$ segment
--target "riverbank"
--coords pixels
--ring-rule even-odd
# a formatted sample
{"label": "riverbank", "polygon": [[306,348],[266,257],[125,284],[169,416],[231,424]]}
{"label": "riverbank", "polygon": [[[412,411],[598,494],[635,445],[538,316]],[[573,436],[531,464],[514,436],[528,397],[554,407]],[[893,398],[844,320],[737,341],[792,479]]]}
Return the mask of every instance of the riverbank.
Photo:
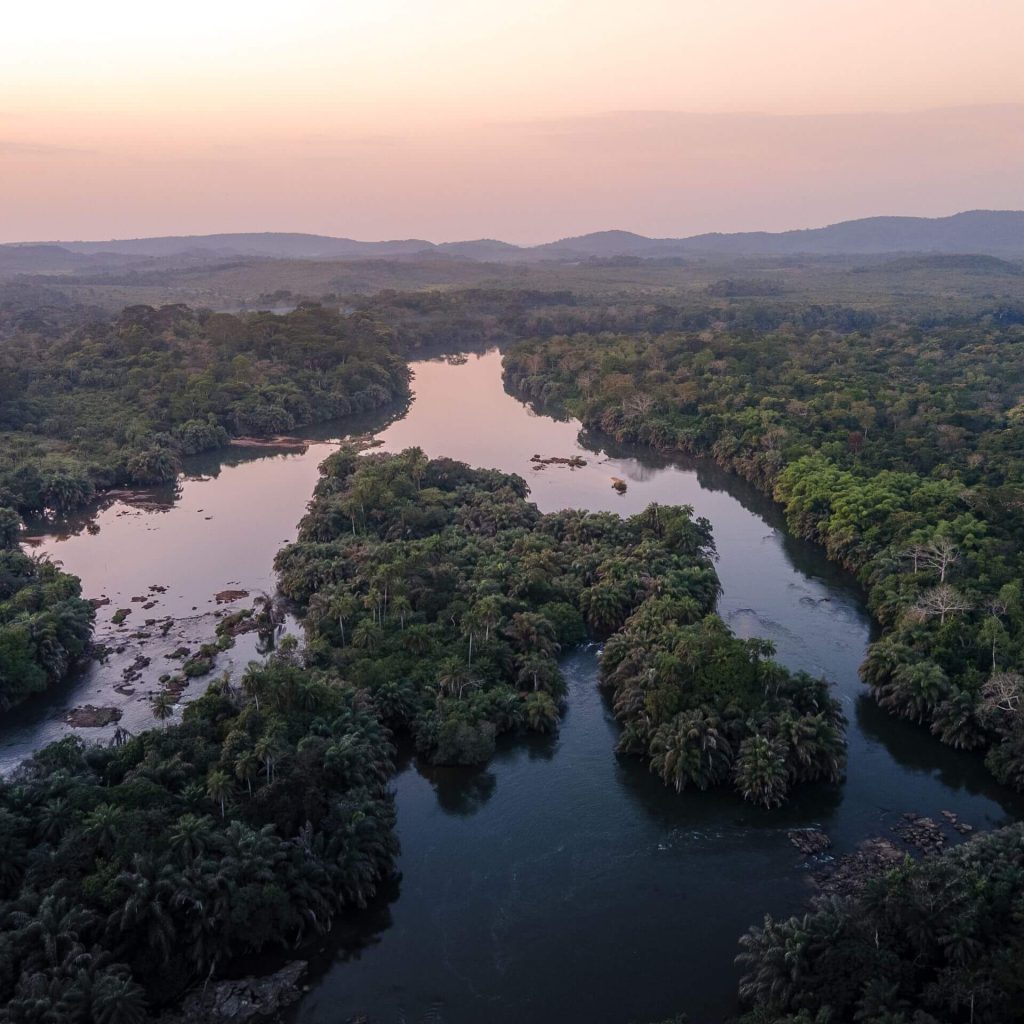
{"label": "riverbank", "polygon": [[[601,439],[580,444],[580,425],[533,414],[503,389],[498,353],[456,363],[414,363],[416,397],[406,416],[375,431],[385,452],[420,444],[428,453],[522,474],[541,510],[581,507],[630,515],[652,502],[690,504],[712,522],[723,589],[718,612],[739,635],[770,638],[783,664],[832,679],[850,721],[848,780],[840,787],[811,786],[780,812],[763,812],[725,794],[669,792],[641,763],[613,755],[619,728],[597,689],[597,649],[579,649],[561,661],[570,689],[559,735],[504,742],[486,769],[431,768],[406,759],[393,779],[402,877],[306,951],[309,990],[288,1015],[303,1024],[330,1024],[362,1013],[383,1024],[429,1017],[450,1024],[517,1024],[524,1019],[553,1024],[569,1019],[658,1020],[686,1008],[694,1020],[722,1020],[736,1007],[736,939],[766,912],[785,916],[802,906],[810,891],[811,868],[789,839],[789,831],[818,828],[832,837],[831,857],[852,853],[867,836],[887,835],[909,809],[938,821],[944,809],[984,831],[1022,812],[1014,796],[991,780],[976,757],[944,747],[922,730],[885,714],[867,698],[856,672],[872,633],[862,590],[812,545],[788,534],[778,509],[746,483],[709,462],[666,458]],[[273,554],[290,538],[318,477],[317,466],[329,448],[314,446],[306,453],[241,452],[234,465],[200,461],[161,510],[108,509],[96,522],[102,530],[46,539],[47,550],[76,564],[101,593],[139,596],[166,571],[169,588],[155,614],[198,606],[213,633],[216,592],[228,588],[271,592]],[[586,460],[586,467],[532,469],[535,453]],[[620,497],[608,485],[611,474],[630,484]],[[247,633],[228,656],[243,659]]]}

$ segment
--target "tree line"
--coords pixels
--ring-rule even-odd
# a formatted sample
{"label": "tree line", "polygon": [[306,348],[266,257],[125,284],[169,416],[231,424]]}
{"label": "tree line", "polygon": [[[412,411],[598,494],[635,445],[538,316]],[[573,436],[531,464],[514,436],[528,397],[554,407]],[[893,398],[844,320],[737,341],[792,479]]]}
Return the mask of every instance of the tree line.
{"label": "tree line", "polygon": [[81,597],[81,584],[77,577],[63,572],[49,560],[21,551],[17,543],[22,522],[13,510],[0,507],[0,711],[5,711],[34,693],[40,692],[62,679],[86,652],[92,629],[94,614],[91,604]]}
{"label": "tree line", "polygon": [[987,752],[987,764],[999,780],[1024,789],[1024,611],[1020,581],[1024,575],[1024,424],[1018,382],[1024,378],[1024,327],[987,314],[970,324],[931,326],[895,319],[851,332],[801,330],[798,324],[767,334],[735,335],[724,325],[702,332],[631,336],[574,335],[524,342],[508,352],[505,362],[508,385],[536,402],[565,405],[588,426],[616,437],[713,458],[776,497],[794,533],[822,544],[830,557],[855,572],[868,591],[869,606],[885,632],[869,649],[861,674],[881,704],[892,712],[928,726],[944,743]]}
{"label": "tree line", "polygon": [[115,317],[63,324],[54,336],[29,322],[0,345],[0,503],[24,515],[65,514],[88,503],[98,493],[116,486],[148,486],[175,480],[183,456],[223,446],[234,436],[282,434],[301,426],[376,409],[408,395],[408,368],[394,349],[394,332],[365,314],[342,315],[311,303],[283,316],[261,313],[234,316],[178,306],[130,306]]}
{"label": "tree line", "polygon": [[0,1018],[12,1024],[139,1024],[243,953],[294,943],[327,931],[338,914],[365,903],[392,871],[397,848],[392,798],[388,790],[394,755],[389,735],[368,695],[328,673],[310,672],[287,653],[250,668],[237,683],[222,678],[186,708],[182,722],[129,737],[122,732],[108,748],[69,738],[43,748],[0,785]]}

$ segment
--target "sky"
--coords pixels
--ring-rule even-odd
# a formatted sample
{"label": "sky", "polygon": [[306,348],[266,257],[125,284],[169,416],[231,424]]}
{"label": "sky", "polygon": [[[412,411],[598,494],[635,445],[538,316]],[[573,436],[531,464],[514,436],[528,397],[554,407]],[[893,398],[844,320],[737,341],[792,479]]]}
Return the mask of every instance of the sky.
{"label": "sky", "polygon": [[608,227],[672,237],[712,230],[783,230],[878,214],[942,215],[973,208],[1024,209],[1024,4],[1019,0],[295,0],[180,0],[169,6],[122,0],[51,0],[46,4],[9,4],[0,38],[0,241],[95,239],[236,231],[304,231],[367,239],[418,237],[438,241],[492,236],[524,245]]}

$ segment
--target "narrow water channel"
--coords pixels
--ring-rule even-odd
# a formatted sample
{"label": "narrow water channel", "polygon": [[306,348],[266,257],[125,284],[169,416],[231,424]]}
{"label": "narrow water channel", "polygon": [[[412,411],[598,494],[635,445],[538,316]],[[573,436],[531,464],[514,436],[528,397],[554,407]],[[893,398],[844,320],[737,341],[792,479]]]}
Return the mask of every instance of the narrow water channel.
{"label": "narrow water channel", "polygon": [[[302,1024],[338,1024],[361,1014],[379,1024],[511,1022],[641,1024],[686,1009],[695,1024],[722,1020],[735,1006],[737,937],[765,914],[797,910],[808,890],[809,867],[789,842],[786,830],[813,825],[826,829],[841,855],[868,835],[884,834],[904,810],[936,815],[944,808],[982,829],[1023,811],[1020,802],[989,779],[978,758],[943,747],[923,731],[885,716],[865,696],[856,673],[872,628],[857,587],[814,548],[789,536],[771,502],[708,463],[666,459],[579,434],[579,425],[536,414],[503,391],[498,352],[463,359],[415,363],[415,399],[406,415],[378,432],[385,451],[419,444],[426,452],[520,473],[543,511],[572,506],[632,513],[652,502],[690,504],[713,524],[724,594],[719,611],[739,634],[769,637],[786,666],[825,675],[834,682],[849,716],[849,779],[841,786],[803,787],[784,810],[765,813],[725,794],[672,794],[635,762],[613,755],[616,726],[595,686],[598,651],[588,648],[567,655],[568,712],[558,737],[506,743],[485,770],[422,769],[409,760],[395,779],[402,879],[315,955],[311,989],[293,1015]],[[40,535],[37,544],[83,578],[87,596],[142,596],[143,586],[168,585],[162,615],[211,616],[213,593],[227,586],[270,589],[272,554],[293,534],[328,446],[313,445],[304,453],[253,456],[189,477],[155,509],[112,503],[97,515],[99,530]],[[31,706],[1,736],[12,759],[65,729],[49,707]],[[584,457],[585,468],[535,467],[532,455]],[[117,667],[99,667],[73,686],[104,691]],[[74,688],[50,703],[85,698]],[[625,495],[611,489],[613,476],[627,481]]]}

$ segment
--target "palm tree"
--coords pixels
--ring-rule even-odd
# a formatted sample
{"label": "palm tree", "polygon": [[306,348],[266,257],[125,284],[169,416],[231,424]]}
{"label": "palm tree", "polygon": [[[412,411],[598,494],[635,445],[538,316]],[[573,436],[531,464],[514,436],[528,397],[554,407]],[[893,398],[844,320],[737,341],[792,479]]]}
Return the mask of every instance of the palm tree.
{"label": "palm tree", "polygon": [[598,633],[603,635],[611,633],[621,626],[628,610],[629,602],[624,590],[618,584],[607,581],[603,581],[580,593],[580,605],[590,626]]}
{"label": "palm tree", "polygon": [[429,460],[421,448],[417,447],[411,447],[402,453],[403,458],[407,461],[410,476],[415,483],[417,491],[421,488],[422,480],[426,473],[429,466]]}
{"label": "palm tree", "polygon": [[252,797],[252,782],[258,772],[260,765],[260,760],[253,750],[246,750],[236,758],[234,766],[235,775],[238,780],[246,783],[249,797]]}
{"label": "palm tree", "polygon": [[528,612],[515,614],[504,631],[519,652],[541,654],[553,657],[558,651],[559,647],[555,639],[554,629],[549,621],[540,614]]}
{"label": "palm tree", "polygon": [[650,741],[650,767],[667,785],[671,785],[680,793],[689,783],[702,790],[722,782],[728,775],[732,760],[732,748],[726,736],[721,732],[718,717],[703,710],[694,710],[680,713],[656,729]]}
{"label": "palm tree", "polygon": [[536,692],[528,695],[525,701],[526,724],[531,731],[543,733],[551,733],[557,730],[560,716],[558,706],[550,694],[543,692]]}
{"label": "palm tree", "polygon": [[353,646],[372,653],[378,649],[383,638],[383,633],[380,627],[374,622],[368,619],[362,619],[354,629],[352,639]]}
{"label": "palm tree", "polygon": [[163,691],[153,698],[152,703],[154,717],[159,721],[164,722],[173,716],[175,708],[175,697],[169,692]]}
{"label": "palm tree", "polygon": [[254,701],[256,710],[260,711],[260,696],[266,689],[266,680],[262,665],[252,660],[247,667],[241,681],[242,690],[248,698]]}
{"label": "palm tree", "polygon": [[846,761],[846,752],[842,728],[831,721],[825,711],[799,716],[784,713],[775,724],[780,738],[787,746],[791,777],[795,781],[812,781],[817,780],[838,781],[843,777]]}
{"label": "palm tree", "polygon": [[127,971],[119,972],[113,969],[102,972],[94,989],[92,1005],[92,1020],[97,1024],[144,1024],[149,1018],[146,1009],[145,990],[133,980]]}
{"label": "palm tree", "polygon": [[462,697],[464,690],[473,682],[468,666],[462,664],[461,660],[449,659],[440,668],[436,681],[439,692],[453,696]]}
{"label": "palm tree", "polygon": [[782,803],[788,788],[787,752],[784,742],[756,733],[743,741],[740,747],[734,771],[737,788],[745,799],[761,804],[768,808],[777,806]]}
{"label": "palm tree", "polygon": [[83,834],[94,842],[98,850],[105,854],[113,850],[121,835],[124,816],[120,807],[109,803],[102,803],[86,816],[83,822]]}
{"label": "palm tree", "polygon": [[117,879],[118,888],[125,894],[124,904],[113,913],[108,921],[108,931],[117,936],[144,935],[148,948],[165,961],[171,954],[176,934],[174,920],[169,908],[175,892],[174,871],[170,865],[159,867],[151,857],[136,854],[133,860],[133,870],[120,873]]}
{"label": "palm tree", "polygon": [[516,659],[517,665],[517,680],[522,687],[525,683],[535,692],[542,690],[560,692],[563,688],[563,682],[556,662],[549,656],[537,652],[522,654]]}
{"label": "palm tree", "polygon": [[891,683],[879,689],[879,705],[919,723],[930,716],[932,709],[948,696],[950,687],[949,680],[940,666],[931,661],[921,661],[900,666],[893,674]]}
{"label": "palm tree", "polygon": [[67,897],[48,894],[40,902],[34,914],[21,910],[11,913],[12,923],[25,928],[22,938],[39,947],[45,963],[54,967],[61,963],[66,953],[76,947],[80,948],[80,937],[96,923],[93,915],[84,908]]}
{"label": "palm tree", "polygon": [[478,623],[484,628],[484,640],[488,643],[491,630],[496,628],[502,620],[502,601],[495,595],[487,595],[476,602],[473,609]]}
{"label": "palm tree", "polygon": [[186,864],[205,853],[215,836],[211,819],[206,815],[199,817],[189,812],[180,817],[171,830],[168,839],[171,850],[176,853],[181,861]]}
{"label": "palm tree", "polygon": [[273,723],[257,742],[254,748],[254,753],[264,765],[266,778],[268,783],[273,782],[276,762],[283,751],[284,747],[280,732],[279,723]]}
{"label": "palm tree", "polygon": [[951,694],[934,708],[931,714],[931,732],[939,737],[942,742],[960,749],[973,749],[985,743],[985,734],[978,716],[979,707],[974,695],[965,689],[954,688]]}
{"label": "palm tree", "polygon": [[219,804],[222,819],[226,814],[226,803],[232,792],[231,780],[225,772],[219,769],[213,769],[207,776],[207,784],[206,791],[209,798]]}
{"label": "palm tree", "polygon": [[59,842],[70,825],[73,817],[69,801],[63,797],[55,797],[44,804],[40,810],[37,822],[40,835],[47,841],[54,843]]}
{"label": "palm tree", "polygon": [[404,630],[406,617],[413,609],[407,596],[399,593],[394,595],[391,599],[390,606],[393,615],[397,615],[399,619],[401,629]]}
{"label": "palm tree", "polygon": [[334,616],[337,620],[343,647],[346,643],[345,622],[356,612],[357,604],[353,595],[346,592],[336,594],[331,600],[329,607],[330,614]]}

